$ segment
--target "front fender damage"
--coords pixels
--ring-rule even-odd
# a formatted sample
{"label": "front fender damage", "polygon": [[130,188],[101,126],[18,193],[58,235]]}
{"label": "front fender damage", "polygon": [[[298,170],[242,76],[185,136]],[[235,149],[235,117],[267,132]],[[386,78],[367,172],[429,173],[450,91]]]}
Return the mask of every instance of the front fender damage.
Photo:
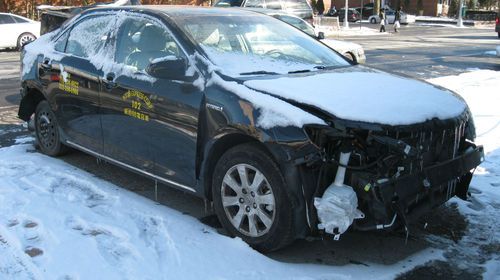
{"label": "front fender damage", "polygon": [[302,194],[305,201],[308,223],[312,234],[324,233],[333,234],[336,239],[350,227],[357,230],[369,230],[394,229],[402,225],[408,230],[409,223],[430,210],[442,204],[454,196],[465,199],[472,174],[472,170],[482,162],[484,156],[482,147],[474,144],[468,132],[472,123],[467,115],[448,121],[433,122],[402,127],[377,129],[316,126],[304,127],[309,140],[308,154],[295,153],[290,159],[299,171]]}

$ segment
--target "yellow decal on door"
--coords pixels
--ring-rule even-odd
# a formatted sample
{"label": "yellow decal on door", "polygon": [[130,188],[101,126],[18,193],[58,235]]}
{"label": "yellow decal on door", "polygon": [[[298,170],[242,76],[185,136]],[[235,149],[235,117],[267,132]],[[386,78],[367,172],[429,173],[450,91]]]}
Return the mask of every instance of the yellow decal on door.
{"label": "yellow decal on door", "polygon": [[130,100],[130,108],[124,108],[123,112],[125,115],[133,117],[143,121],[149,121],[149,115],[140,111],[147,109],[153,109],[153,105],[150,99],[143,93],[139,91],[135,90],[129,90],[121,97],[125,101],[131,99],[136,99],[134,100]]}
{"label": "yellow decal on door", "polygon": [[76,81],[71,79],[71,77],[69,73],[67,73],[64,78],[62,75],[60,75],[59,80],[59,89],[63,91],[67,92],[71,94],[78,95],[79,93],[79,83]]}
{"label": "yellow decal on door", "polygon": [[129,108],[124,108],[124,114],[138,119],[141,120],[145,121],[149,121],[149,115],[133,110]]}

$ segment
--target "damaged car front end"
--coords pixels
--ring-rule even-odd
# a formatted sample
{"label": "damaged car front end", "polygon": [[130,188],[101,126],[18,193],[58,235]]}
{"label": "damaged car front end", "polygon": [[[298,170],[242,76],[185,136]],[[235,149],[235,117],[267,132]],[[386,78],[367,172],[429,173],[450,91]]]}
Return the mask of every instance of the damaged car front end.
{"label": "damaged car front end", "polygon": [[311,224],[320,224],[325,231],[338,237],[345,231],[345,227],[327,228],[323,226],[333,222],[336,226],[335,216],[325,214],[318,201],[312,202],[329,193],[329,189],[334,189],[343,186],[351,187],[357,198],[357,205],[362,214],[357,214],[350,210],[344,213],[351,213],[352,227],[357,230],[370,230],[391,229],[404,225],[445,202],[455,195],[462,199],[466,199],[473,171],[483,159],[483,147],[474,145],[474,126],[468,110],[456,118],[445,120],[434,119],[420,124],[397,126],[388,126],[341,120],[333,120],[330,126],[311,125],[304,128],[311,142],[317,149],[317,153],[305,164],[301,165],[300,170],[303,181],[306,196]]}

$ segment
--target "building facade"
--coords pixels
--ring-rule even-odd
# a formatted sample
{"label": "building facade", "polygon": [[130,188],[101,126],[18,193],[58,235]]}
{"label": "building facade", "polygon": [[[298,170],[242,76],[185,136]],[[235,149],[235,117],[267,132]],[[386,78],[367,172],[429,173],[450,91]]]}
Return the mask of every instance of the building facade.
{"label": "building facade", "polygon": [[[404,11],[410,14],[429,16],[445,16],[448,14],[448,10],[451,0],[421,0],[423,9],[419,11],[417,3],[418,3],[418,0],[381,0],[381,6],[386,5],[394,9],[396,9],[399,3],[403,10]],[[325,10],[329,9],[332,4],[336,9],[343,8],[345,5],[346,0],[324,0]],[[348,0],[349,7],[359,7],[368,3],[374,3],[374,0]]]}

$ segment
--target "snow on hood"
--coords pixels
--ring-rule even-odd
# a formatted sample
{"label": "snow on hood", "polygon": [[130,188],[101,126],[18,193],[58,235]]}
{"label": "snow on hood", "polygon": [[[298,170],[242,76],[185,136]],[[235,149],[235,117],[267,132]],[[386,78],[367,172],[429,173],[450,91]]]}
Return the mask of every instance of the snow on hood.
{"label": "snow on hood", "polygon": [[448,91],[420,81],[402,77],[363,67],[358,66],[339,69],[321,74],[289,76],[275,79],[251,80],[244,82],[247,87],[287,99],[314,106],[342,119],[387,125],[406,125],[424,122],[436,118],[443,120],[455,117],[463,113],[467,106],[461,98]]}
{"label": "snow on hood", "polygon": [[318,124],[325,125],[325,122],[317,117],[298,108],[282,100],[250,89],[235,82],[231,82],[225,81],[216,74],[214,72],[208,84],[209,86],[211,83],[216,84],[229,91],[234,93],[242,98],[251,102],[254,107],[260,111],[260,115],[257,121],[257,126],[266,129],[278,126],[292,126],[301,127],[307,124]]}

